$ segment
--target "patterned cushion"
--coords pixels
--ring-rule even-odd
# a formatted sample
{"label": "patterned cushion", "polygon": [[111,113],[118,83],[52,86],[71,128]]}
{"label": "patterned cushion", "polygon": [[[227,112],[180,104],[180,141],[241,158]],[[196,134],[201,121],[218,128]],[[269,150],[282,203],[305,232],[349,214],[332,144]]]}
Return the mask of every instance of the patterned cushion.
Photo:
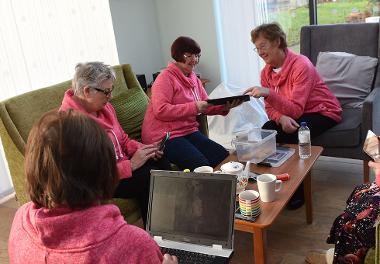
{"label": "patterned cushion", "polygon": [[120,93],[111,99],[111,103],[115,109],[119,122],[126,133],[132,138],[141,141],[141,127],[144,117],[145,113],[148,103],[148,98],[144,92],[140,87],[132,87],[127,90]]}

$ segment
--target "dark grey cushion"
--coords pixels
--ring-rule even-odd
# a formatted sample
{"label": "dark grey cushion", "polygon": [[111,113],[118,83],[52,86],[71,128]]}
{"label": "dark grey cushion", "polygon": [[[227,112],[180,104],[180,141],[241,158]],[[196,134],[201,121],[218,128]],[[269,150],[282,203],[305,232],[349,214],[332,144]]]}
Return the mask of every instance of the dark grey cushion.
{"label": "dark grey cushion", "polygon": [[362,105],[365,99],[371,91],[373,81],[375,74],[375,70],[379,59],[366,56],[356,56],[356,55],[344,52],[320,52],[317,59],[316,67],[319,73],[329,88],[338,99],[340,101],[342,108],[360,108]]}
{"label": "dark grey cushion", "polygon": [[342,122],[338,124],[321,135],[312,141],[312,145],[321,145],[325,147],[352,147],[360,145],[361,126],[362,114],[361,109],[343,109],[342,118]]}

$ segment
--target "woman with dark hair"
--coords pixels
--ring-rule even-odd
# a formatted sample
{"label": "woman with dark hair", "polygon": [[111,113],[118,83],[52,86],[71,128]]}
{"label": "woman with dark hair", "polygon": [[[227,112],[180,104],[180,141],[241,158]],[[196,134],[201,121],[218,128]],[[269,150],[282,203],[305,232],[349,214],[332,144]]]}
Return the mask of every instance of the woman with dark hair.
{"label": "woman with dark hair", "polygon": [[[158,246],[150,236],[144,230],[126,223],[116,206],[105,202],[113,196],[118,179],[114,147],[104,130],[94,121],[84,115],[70,110],[66,112],[51,112],[44,115],[33,127],[28,138],[25,154],[25,171],[28,189],[31,201],[18,209],[13,222],[10,234],[8,248],[10,263],[161,263],[163,259]],[[165,256],[163,263],[178,263],[170,256]]]}
{"label": "woman with dark hair", "polygon": [[136,198],[140,208],[144,224],[146,223],[149,194],[150,172],[151,169],[170,169],[170,163],[165,159],[161,159],[163,153],[157,148],[157,142],[147,145],[141,143],[128,137],[119,123],[114,109],[109,102],[112,96],[113,84],[115,80],[115,73],[111,67],[101,62],[89,62],[78,64],[75,68],[75,73],[72,82],[72,88],[66,91],[59,111],[65,111],[69,109],[73,109],[79,111],[93,119],[106,131],[113,144],[116,157],[118,173],[120,179],[114,194],[115,198]]}
{"label": "woman with dark hair", "polygon": [[197,42],[188,37],[181,36],[174,41],[171,47],[171,55],[174,60],[158,76],[153,85],[151,99],[144,120],[142,128],[142,141],[148,145],[163,138],[166,132],[171,132],[170,138],[167,142],[164,151],[164,155],[181,169],[193,169],[200,166],[206,165],[215,167],[228,156],[228,151],[223,147],[202,134],[200,132],[198,128],[197,116],[201,114],[212,115],[227,115],[230,109],[242,103],[236,100],[221,106],[212,106],[207,103],[208,96],[201,82],[194,72],[194,68],[199,62],[201,54],[201,49]]}
{"label": "woman with dark hair", "polygon": [[[338,100],[331,92],[321,78],[316,69],[307,57],[293,52],[287,48],[286,35],[277,23],[270,23],[261,25],[251,31],[251,39],[259,56],[263,59],[266,64],[264,68],[261,72],[261,86],[255,86],[246,90],[246,93],[256,98],[264,97],[265,107],[267,113],[270,120],[262,126],[265,129],[272,129],[277,131],[276,141],[280,143],[298,143],[298,130],[300,122],[306,122],[311,132],[311,138],[315,138],[341,121],[342,109]],[[301,186],[289,205],[289,209],[295,209],[299,207],[304,203],[303,194],[303,189]]]}

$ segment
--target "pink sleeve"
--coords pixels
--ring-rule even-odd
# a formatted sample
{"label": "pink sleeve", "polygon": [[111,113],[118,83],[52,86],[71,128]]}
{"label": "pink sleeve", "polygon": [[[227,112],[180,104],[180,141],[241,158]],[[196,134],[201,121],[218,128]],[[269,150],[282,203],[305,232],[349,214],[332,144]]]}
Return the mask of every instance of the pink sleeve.
{"label": "pink sleeve", "polygon": [[118,160],[117,163],[117,168],[119,176],[119,179],[129,178],[132,177],[132,169],[131,162],[129,159],[125,158],[126,159]]}
{"label": "pink sleeve", "polygon": [[[278,123],[279,118],[283,115],[277,111],[268,103],[266,99],[264,101],[265,105],[265,109],[268,116],[270,120],[272,120]],[[261,74],[261,86],[269,89],[271,93],[271,91],[272,91],[266,77],[265,78],[264,69]]]}
{"label": "pink sleeve", "polygon": [[[305,106],[308,99],[310,93],[314,86],[315,74],[317,74],[313,70],[312,65],[303,62],[295,64],[293,68],[290,72],[288,78],[291,78],[290,82],[292,93],[290,99],[284,97],[284,96],[277,93],[271,88],[270,91],[269,96],[265,99],[267,103],[271,105],[278,113],[272,112],[271,115],[277,119],[273,120],[278,120],[279,117],[278,114],[286,115],[294,119],[298,119],[304,112]],[[287,89],[291,89],[288,86]]]}
{"label": "pink sleeve", "polygon": [[162,72],[157,78],[153,85],[152,89],[151,102],[153,113],[156,118],[163,121],[169,121],[180,120],[186,117],[193,116],[197,115],[197,110],[196,103],[192,101],[192,102],[173,104],[172,103],[174,84],[175,80],[170,78],[169,73]]}

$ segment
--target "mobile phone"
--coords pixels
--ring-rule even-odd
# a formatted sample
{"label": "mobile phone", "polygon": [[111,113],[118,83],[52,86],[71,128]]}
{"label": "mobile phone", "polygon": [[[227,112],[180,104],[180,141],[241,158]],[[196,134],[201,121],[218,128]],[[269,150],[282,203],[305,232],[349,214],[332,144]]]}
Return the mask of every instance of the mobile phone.
{"label": "mobile phone", "polygon": [[379,145],[380,139],[380,138],[370,130],[369,130],[366,138],[363,145],[363,152],[367,154],[370,158],[376,161],[379,161],[380,159],[379,149],[380,143]]}
{"label": "mobile phone", "polygon": [[164,149],[166,141],[170,138],[170,132],[166,132],[165,136],[163,138],[159,144],[158,143],[158,147],[159,151],[162,151]]}

